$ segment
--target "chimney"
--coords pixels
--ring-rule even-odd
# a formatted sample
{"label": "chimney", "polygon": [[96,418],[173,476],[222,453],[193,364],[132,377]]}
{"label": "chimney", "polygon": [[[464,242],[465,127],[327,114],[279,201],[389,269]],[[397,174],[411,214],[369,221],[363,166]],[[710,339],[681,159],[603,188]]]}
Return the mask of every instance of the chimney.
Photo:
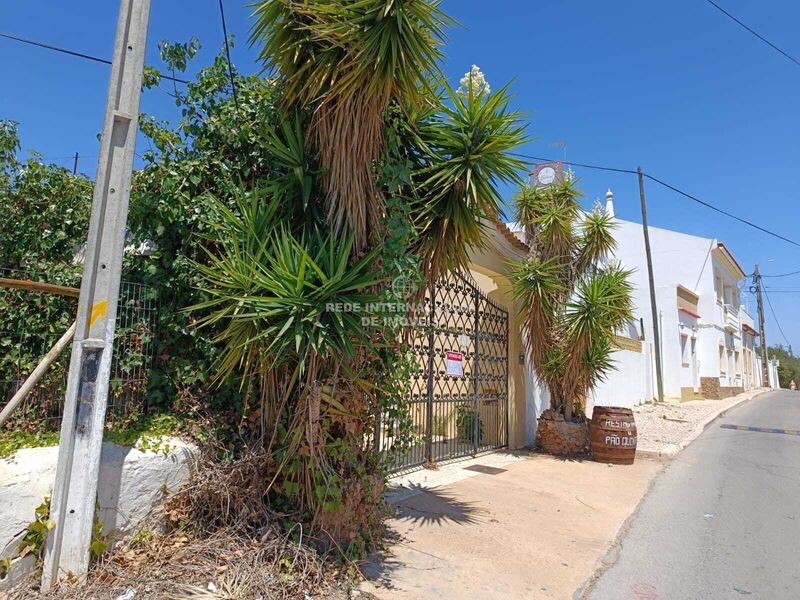
{"label": "chimney", "polygon": [[614,217],[615,215],[613,200],[613,191],[609,188],[606,194],[605,212],[607,216]]}

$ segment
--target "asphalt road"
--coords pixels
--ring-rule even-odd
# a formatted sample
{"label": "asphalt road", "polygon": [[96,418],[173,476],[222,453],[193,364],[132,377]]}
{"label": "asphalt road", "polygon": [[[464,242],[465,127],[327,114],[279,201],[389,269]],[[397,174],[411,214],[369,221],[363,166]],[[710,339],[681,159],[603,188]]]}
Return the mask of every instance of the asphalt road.
{"label": "asphalt road", "polygon": [[[606,560],[612,563],[583,597],[593,600],[701,600],[732,599],[763,600],[800,600],[800,392],[778,391],[760,396],[739,406],[710,424],[701,436],[679,455],[657,479],[632,520],[618,547]],[[794,430],[795,434],[735,429],[731,426]]]}

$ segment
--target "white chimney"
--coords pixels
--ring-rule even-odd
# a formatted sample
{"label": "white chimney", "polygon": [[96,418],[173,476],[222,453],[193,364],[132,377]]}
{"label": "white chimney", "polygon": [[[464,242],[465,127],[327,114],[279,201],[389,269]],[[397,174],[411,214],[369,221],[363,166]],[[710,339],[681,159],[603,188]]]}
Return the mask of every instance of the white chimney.
{"label": "white chimney", "polygon": [[615,215],[613,200],[613,191],[609,188],[606,194],[605,212],[607,216],[614,217]]}

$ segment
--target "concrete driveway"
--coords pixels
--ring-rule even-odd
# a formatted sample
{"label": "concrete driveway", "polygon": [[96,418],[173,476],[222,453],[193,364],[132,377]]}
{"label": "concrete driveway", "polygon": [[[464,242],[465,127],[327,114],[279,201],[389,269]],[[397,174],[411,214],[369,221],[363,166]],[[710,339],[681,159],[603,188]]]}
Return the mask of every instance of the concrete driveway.
{"label": "concrete driveway", "polygon": [[431,473],[432,480],[457,480],[434,488],[407,487],[396,495],[395,516],[388,522],[396,538],[389,552],[364,567],[369,580],[360,588],[380,599],[396,600],[432,598],[461,599],[568,599],[592,575],[626,519],[633,510],[664,463],[651,459],[638,459],[633,466],[613,466],[580,460],[563,460],[542,454],[509,456],[493,455],[449,465]]}

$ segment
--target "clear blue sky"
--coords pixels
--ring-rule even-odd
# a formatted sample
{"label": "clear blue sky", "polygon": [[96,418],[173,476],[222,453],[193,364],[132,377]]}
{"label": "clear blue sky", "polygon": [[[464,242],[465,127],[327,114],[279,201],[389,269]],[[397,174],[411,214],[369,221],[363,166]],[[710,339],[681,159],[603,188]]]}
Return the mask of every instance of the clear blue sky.
{"label": "clear blue sky", "polygon": [[[668,2],[569,0],[546,2],[515,0],[445,0],[443,7],[465,26],[450,32],[445,70],[454,82],[474,63],[480,66],[495,89],[512,79],[518,108],[530,114],[530,134],[538,138],[523,150],[536,156],[564,157],[553,145],[565,141],[568,160],[629,168],[641,164],[646,171],[710,202],[790,237],[800,240],[800,167],[799,126],[800,68],[752,36],[702,0],[675,0]],[[105,66],[0,39],[0,117],[20,120],[23,145],[67,166],[76,150],[83,156],[80,168],[93,175],[108,77]],[[0,30],[110,59],[118,4],[115,0],[56,1],[32,0],[0,3]],[[651,225],[724,240],[748,273],[757,262],[765,274],[800,270],[800,249],[743,226],[650,183],[647,189]],[[158,66],[157,41],[184,41],[195,35],[205,45],[195,64],[206,64],[223,42],[217,0],[153,0],[147,63]],[[724,7],[787,52],[800,57],[800,4],[792,0],[717,0]],[[578,169],[588,203],[613,187],[619,217],[640,220],[635,176]],[[226,0],[228,29],[239,38],[232,59],[245,73],[259,69],[246,43],[250,12],[243,1]],[[782,327],[795,349],[800,351],[800,320],[796,319],[799,294],[776,291],[770,296]],[[142,110],[163,119],[175,119],[175,108],[168,96],[155,90],[145,92]],[[767,280],[769,286],[800,289],[800,276]],[[784,342],[767,307],[767,330],[769,343]]]}

